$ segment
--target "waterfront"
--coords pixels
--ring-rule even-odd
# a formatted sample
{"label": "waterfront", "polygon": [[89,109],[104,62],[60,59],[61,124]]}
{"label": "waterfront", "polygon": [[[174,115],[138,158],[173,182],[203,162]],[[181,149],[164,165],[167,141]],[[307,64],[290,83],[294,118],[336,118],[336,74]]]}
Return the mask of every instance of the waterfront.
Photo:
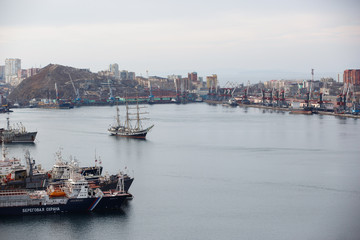
{"label": "waterfront", "polygon": [[[230,108],[219,105],[213,106],[204,103],[183,105],[148,105],[149,116],[155,125],[145,141],[112,137],[107,132],[108,126],[114,122],[115,107],[85,107],[66,110],[44,109],[16,109],[12,114],[0,116],[0,124],[5,128],[7,116],[12,123],[22,122],[29,130],[39,130],[35,144],[18,144],[8,145],[9,155],[23,158],[23,150],[27,147],[37,162],[47,169],[54,164],[54,153],[62,146],[64,157],[75,156],[83,166],[94,164],[95,151],[101,157],[104,170],[113,173],[126,167],[134,172],[135,180],[130,192],[136,197],[123,207],[123,211],[107,214],[65,215],[24,217],[1,219],[0,229],[2,238],[22,238],[83,239],[117,238],[128,239],[357,239],[360,235],[360,177],[359,120],[320,115],[291,115],[287,112],[242,107]],[[120,106],[120,113],[124,113],[124,106]]]}

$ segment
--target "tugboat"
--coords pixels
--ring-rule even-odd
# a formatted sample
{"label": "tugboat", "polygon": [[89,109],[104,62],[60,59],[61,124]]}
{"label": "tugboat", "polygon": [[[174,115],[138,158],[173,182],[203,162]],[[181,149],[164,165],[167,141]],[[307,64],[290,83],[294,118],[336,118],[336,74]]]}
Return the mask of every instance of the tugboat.
{"label": "tugboat", "polygon": [[7,129],[1,128],[0,129],[0,141],[4,141],[6,143],[33,143],[36,137],[37,133],[38,132],[27,132],[24,126],[20,123],[17,128],[12,128],[10,127],[9,118],[7,118]]}
{"label": "tugboat", "polygon": [[[145,139],[148,132],[152,129],[154,125],[149,126],[151,127],[144,128],[142,127],[141,120],[147,120],[147,118],[140,118],[140,114],[146,114],[146,112],[144,112],[140,113],[140,108],[137,100],[136,108],[131,108],[129,107],[127,101],[126,104],[126,118],[123,126],[122,123],[121,125],[119,114],[119,109],[117,105],[116,110],[117,110],[116,121],[116,125],[111,126],[108,130],[112,136],[116,136],[132,138]],[[134,127],[131,126],[131,120],[136,120],[136,126]],[[129,109],[136,109],[136,113],[129,113]],[[136,115],[136,119],[131,119],[129,115]]]}

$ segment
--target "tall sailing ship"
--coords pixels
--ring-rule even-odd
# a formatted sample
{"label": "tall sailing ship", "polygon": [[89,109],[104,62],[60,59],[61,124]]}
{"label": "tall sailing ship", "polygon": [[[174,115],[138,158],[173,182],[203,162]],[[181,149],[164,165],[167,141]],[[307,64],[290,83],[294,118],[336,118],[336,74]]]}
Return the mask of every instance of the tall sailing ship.
{"label": "tall sailing ship", "polygon": [[[140,115],[145,114],[147,114],[147,112],[140,112],[140,108],[145,108],[139,106],[138,101],[136,103],[136,107],[129,107],[127,100],[126,103],[126,116],[123,126],[120,121],[119,110],[118,106],[116,106],[117,115],[116,116],[116,124],[112,126],[108,129],[111,135],[123,137],[134,138],[145,139],[148,132],[152,129],[154,125],[152,125],[146,128],[143,128],[141,120],[148,120],[148,118],[141,118]],[[130,116],[132,115],[136,115],[136,118],[131,118]],[[131,112],[128,110],[136,110],[136,112]],[[133,122],[135,122],[135,126],[131,126]]]}

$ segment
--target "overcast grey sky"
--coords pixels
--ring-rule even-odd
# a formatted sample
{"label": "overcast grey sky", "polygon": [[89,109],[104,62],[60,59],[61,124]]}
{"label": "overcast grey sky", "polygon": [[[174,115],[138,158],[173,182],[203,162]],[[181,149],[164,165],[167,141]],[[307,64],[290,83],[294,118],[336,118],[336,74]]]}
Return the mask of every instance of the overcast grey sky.
{"label": "overcast grey sky", "polygon": [[288,79],[311,78],[311,68],[315,68],[315,78],[330,76],[335,78],[347,68],[360,68],[360,0],[273,0],[224,0],[220,1],[200,0],[165,1],[161,0],[116,1],[68,0],[55,1],[47,0],[0,0],[0,64],[7,58],[22,58],[22,68],[45,66],[50,63],[54,63],[81,68],[89,68],[95,72],[108,68],[110,63],[118,63],[120,68],[145,75],[147,69],[150,75],[165,76],[171,74],[185,75],[189,72],[196,71],[201,76],[217,73],[223,85],[228,81],[242,82],[277,79]]}

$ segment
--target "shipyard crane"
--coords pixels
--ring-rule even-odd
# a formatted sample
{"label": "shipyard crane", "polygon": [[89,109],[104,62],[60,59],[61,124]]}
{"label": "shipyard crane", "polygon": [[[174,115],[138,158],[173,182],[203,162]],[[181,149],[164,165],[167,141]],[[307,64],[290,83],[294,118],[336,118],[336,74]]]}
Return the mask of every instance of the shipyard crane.
{"label": "shipyard crane", "polygon": [[250,83],[250,81],[248,81],[247,86],[247,87],[244,91],[244,95],[243,95],[241,103],[246,104],[250,104],[250,101],[248,99],[248,95]]}
{"label": "shipyard crane", "polygon": [[247,86],[247,94],[249,94],[250,81],[248,79]]}
{"label": "shipyard crane", "polygon": [[76,101],[80,101],[81,99],[80,100],[79,90],[77,89],[76,88],[69,72],[68,74],[73,87],[76,98]]}
{"label": "shipyard crane", "polygon": [[152,87],[151,82],[148,78],[148,82],[149,94],[149,101],[153,101],[154,97],[153,93],[152,92]]}
{"label": "shipyard crane", "polygon": [[352,103],[351,112],[351,113],[355,115],[359,115],[360,113],[360,106],[358,102],[357,103],[356,92],[356,87],[355,89],[356,85],[354,84],[350,84],[351,91],[350,94],[351,96],[349,98]]}
{"label": "shipyard crane", "polygon": [[234,94],[236,90],[238,87],[238,85],[235,85],[232,92],[231,93],[232,98],[234,98]]}
{"label": "shipyard crane", "polygon": [[55,83],[56,99],[58,100],[59,99],[58,90],[56,82]]}
{"label": "shipyard crane", "polygon": [[264,87],[262,90],[262,105],[264,105],[265,107],[266,103],[266,95]]}
{"label": "shipyard crane", "polygon": [[110,79],[108,79],[108,84],[110,96],[109,99],[110,101],[114,101],[114,99],[111,86]]}

